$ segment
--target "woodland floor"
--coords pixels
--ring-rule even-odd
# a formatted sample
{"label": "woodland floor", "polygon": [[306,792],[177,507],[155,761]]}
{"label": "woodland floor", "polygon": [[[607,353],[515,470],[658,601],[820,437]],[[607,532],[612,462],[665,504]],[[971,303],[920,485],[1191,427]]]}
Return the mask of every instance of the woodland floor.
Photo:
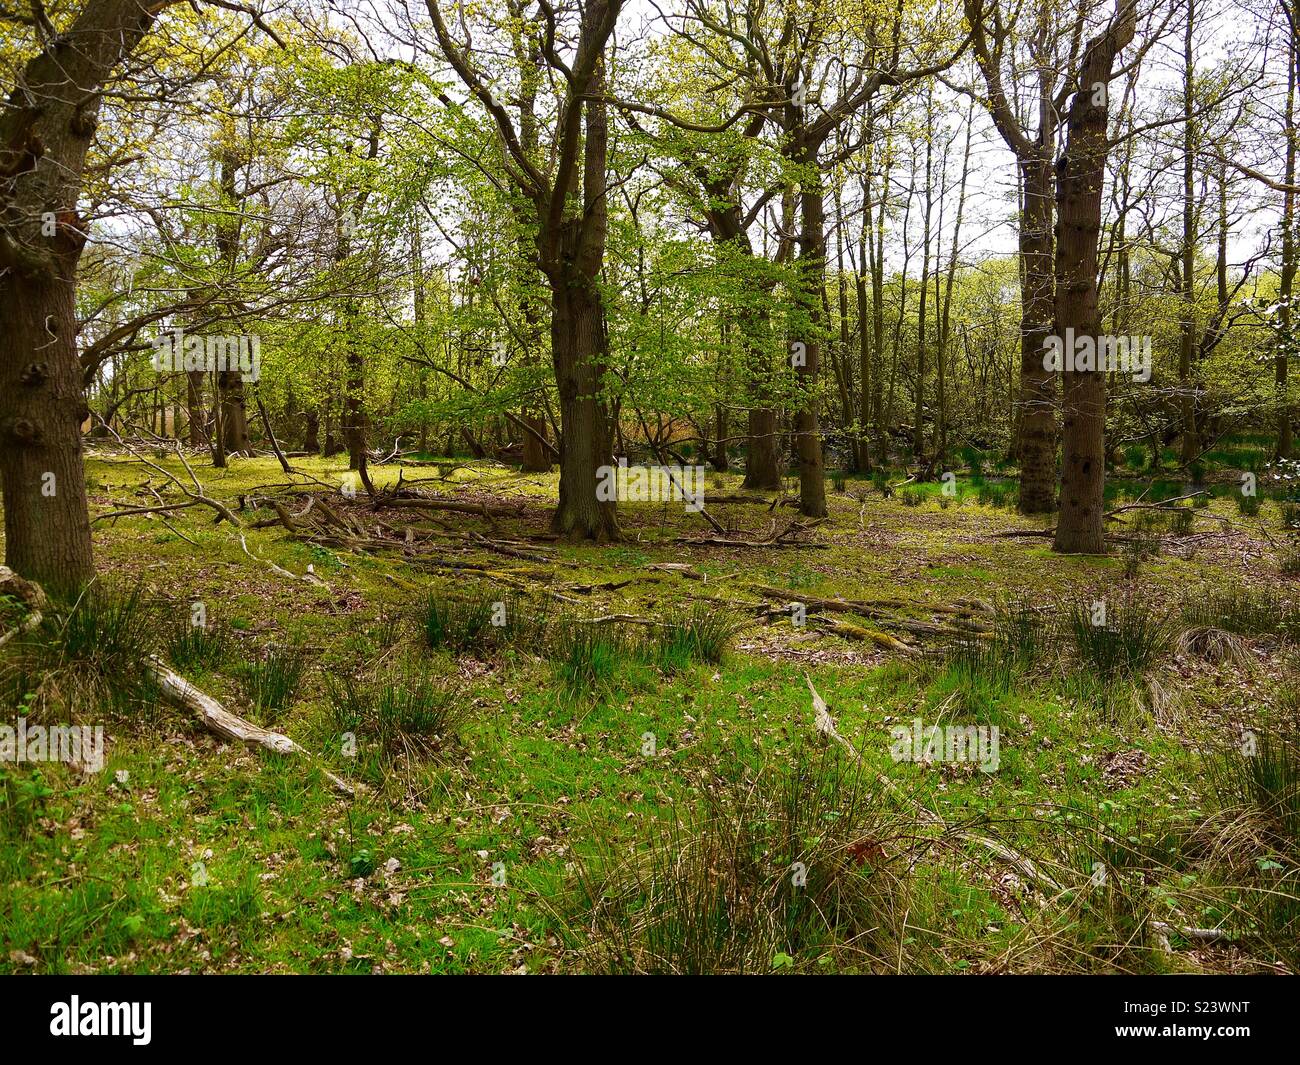
{"label": "woodland floor", "polygon": [[[1123,543],[1107,558],[1054,556],[1046,538],[999,534],[1048,526],[981,502],[968,475],[952,499],[931,485],[905,499],[853,478],[829,495],[830,519],[771,546],[677,542],[719,535],[679,503],[619,505],[624,541],[607,547],[543,539],[557,479],[469,461],[401,468],[402,483],[431,497],[520,507],[506,516],[371,506],[339,494],[344,460],[293,459],[300,476],[286,477],[273,459],[235,460],[226,472],[194,464],[205,492],[238,511],[239,531],[206,506],[95,522],[99,571],[114,588],[139,584],[161,616],[184,620],[197,600],[232,635],[229,659],[179,671],[234,712],[292,736],[316,758],[284,758],[227,744],[161,700],[130,717],[107,718],[108,752],[102,773],[46,764],[24,821],[10,771],[10,815],[0,829],[0,971],[127,972],[559,972],[598,968],[691,968],[684,962],[609,964],[574,886],[601,856],[637,854],[740,779],[819,747],[810,682],[863,766],[895,783],[901,808],[927,808],[925,849],[907,851],[908,892],[891,948],[852,955],[820,942],[744,962],[747,971],[1284,971],[1295,959],[1246,899],[1271,874],[1295,894],[1294,854],[1256,836],[1244,871],[1190,843],[1225,814],[1204,765],[1248,729],[1295,737],[1300,688],[1287,637],[1246,633],[1224,661],[1171,647],[1140,681],[1101,696],[1066,665],[1024,670],[1005,684],[984,684],[945,663],[941,648],[959,626],[1009,602],[1169,610],[1236,588],[1290,602],[1298,579],[1278,573],[1287,537],[1277,502],[1245,517],[1225,494],[1196,510],[1190,528],[1156,530],[1153,557],[1128,564]],[[742,623],[721,663],[694,661],[674,668],[628,659],[596,691],[567,692],[546,658],[505,645],[459,653],[424,647],[417,614],[428,595],[484,599],[575,618],[625,614],[654,622],[699,602]],[[396,675],[411,658],[454,693],[459,720],[433,752],[390,759],[345,756],[330,708],[330,686],[351,675]],[[915,719],[999,725],[1000,768],[892,761],[889,727]],[[146,481],[169,502],[185,501],[171,482],[127,454],[93,453],[86,465],[93,515],[152,503]],[[240,670],[273,647],[303,647],[309,666],[289,705],[273,715],[250,703]],[[732,538],[779,535],[797,518],[793,508],[710,501],[740,491],[739,475],[710,475],[704,504]],[[892,601],[877,618],[810,607],[803,628],[778,613],[792,600]],[[332,534],[315,505],[302,539],[290,535],[270,503],[299,515],[312,492],[350,527]],[[1117,840],[1147,859],[1110,863],[1133,872],[1101,887],[1087,880],[1094,858]],[[1082,878],[1048,888],[972,833]],[[890,861],[924,830],[916,819],[879,848]],[[363,786],[351,800],[330,787],[322,768]],[[189,484],[178,460],[148,451],[149,460]],[[392,486],[399,467],[374,466],[376,487]],[[1139,510],[1111,525],[1123,537]],[[1177,930],[1229,929],[1221,938]],[[839,636],[825,622],[852,622]]]}

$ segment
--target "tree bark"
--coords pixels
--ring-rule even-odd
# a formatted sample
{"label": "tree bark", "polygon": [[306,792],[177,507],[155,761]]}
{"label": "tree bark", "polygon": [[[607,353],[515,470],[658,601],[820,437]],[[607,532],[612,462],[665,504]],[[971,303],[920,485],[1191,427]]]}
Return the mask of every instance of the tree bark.
{"label": "tree bark", "polygon": [[603,357],[603,307],[590,281],[569,286],[556,284],[552,306],[552,351],[563,430],[560,441],[560,470],[559,505],[551,523],[554,531],[563,535],[600,541],[617,540],[619,533],[614,500],[602,501],[597,496],[599,466],[613,464],[605,408],[600,396],[598,367]]}
{"label": "tree bark", "polygon": [[0,317],[6,324],[0,335],[0,486],[3,490],[7,564],[16,572],[60,595],[73,595],[94,576],[80,425],[89,412],[83,394],[75,341],[76,328],[74,283],[71,277],[40,280],[12,273],[0,280]]}
{"label": "tree bark", "polygon": [[303,448],[310,455],[320,454],[319,429],[320,419],[319,412],[314,408],[304,412],[305,432]]}
{"label": "tree bark", "polygon": [[[1129,0],[1106,30],[1087,45],[1068,116],[1066,149],[1058,164],[1058,210],[1056,264],[1056,335],[1060,338],[1092,339],[1096,349],[1099,331],[1098,294],[1098,252],[1108,140],[1106,91],[1117,54],[1134,38],[1136,11]],[[1053,549],[1063,553],[1104,553],[1104,509],[1106,376],[1101,370],[1069,370],[1062,373],[1063,443],[1061,502]]]}
{"label": "tree bark", "polygon": [[1018,509],[1023,514],[1048,513],[1055,509],[1057,435],[1055,373],[1044,367],[1045,341],[1051,330],[1054,313],[1055,278],[1054,273],[1052,168],[1049,157],[1034,156],[1021,161],[1024,195],[1019,238],[1022,281],[1020,387],[1018,410],[1018,454],[1020,470]]}
{"label": "tree bark", "polygon": [[250,449],[247,424],[247,404],[242,374],[237,371],[219,371],[218,376],[218,387],[221,398],[222,414],[221,438],[225,457],[238,453],[247,453]]}
{"label": "tree bark", "polygon": [[1179,381],[1179,404],[1181,431],[1181,462],[1188,466],[1200,451],[1197,426],[1196,388],[1193,376],[1193,359],[1196,343],[1195,261],[1197,238],[1197,208],[1195,188],[1195,158],[1194,87],[1195,71],[1193,43],[1196,14],[1195,0],[1186,0],[1183,61],[1182,228],[1180,280]]}
{"label": "tree bark", "polygon": [[[800,194],[801,222],[800,251],[800,275],[805,314],[808,324],[802,360],[795,366],[800,402],[794,416],[795,451],[798,466],[800,489],[800,514],[818,519],[827,515],[824,461],[819,422],[818,389],[824,321],[823,302],[825,283],[825,215],[824,190],[819,171],[806,179]],[[811,165],[816,170],[816,155],[814,150]]]}
{"label": "tree bark", "polygon": [[16,572],[58,594],[73,595],[95,575],[84,478],[81,425],[88,415],[76,342],[75,288],[77,267],[86,237],[77,211],[87,154],[97,124],[102,88],[117,65],[150,30],[159,6],[146,7],[132,0],[88,0],[68,27],[25,64],[16,88],[0,112],[0,323],[0,490],[3,494],[7,561]]}
{"label": "tree bark", "polygon": [[186,372],[186,384],[188,439],[191,448],[200,448],[204,445],[203,370]]}
{"label": "tree bark", "polygon": [[1288,398],[1289,351],[1293,316],[1291,304],[1297,267],[1296,215],[1295,194],[1291,189],[1295,185],[1297,173],[1297,143],[1300,137],[1297,132],[1295,110],[1297,63],[1297,37],[1300,27],[1293,27],[1289,39],[1288,83],[1285,116],[1286,149],[1285,156],[1285,182],[1289,191],[1284,193],[1282,227],[1282,255],[1279,289],[1280,344],[1276,357],[1274,382],[1277,426],[1276,459],[1290,458],[1293,447],[1292,414]]}

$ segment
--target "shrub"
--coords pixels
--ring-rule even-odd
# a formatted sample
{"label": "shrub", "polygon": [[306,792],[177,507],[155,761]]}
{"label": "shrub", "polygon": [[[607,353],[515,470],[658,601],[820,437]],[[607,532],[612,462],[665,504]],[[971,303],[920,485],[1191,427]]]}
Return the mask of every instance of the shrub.
{"label": "shrub", "polygon": [[232,650],[232,642],[229,628],[224,623],[210,622],[200,625],[193,624],[189,616],[175,618],[165,632],[165,648],[168,660],[179,670],[184,671],[198,668],[209,669],[229,660]]}
{"label": "shrub", "polygon": [[1278,562],[1280,575],[1291,577],[1300,575],[1300,547],[1288,546],[1280,552]]}
{"label": "shrub", "polygon": [[44,814],[46,801],[55,795],[54,791],[48,785],[40,768],[0,764],[0,825],[9,836],[22,837],[29,836]]}
{"label": "shrub", "polygon": [[997,484],[981,483],[977,491],[977,499],[980,504],[1001,508],[1006,507],[1013,498],[1009,490],[1005,485]]}
{"label": "shrub", "polygon": [[1268,733],[1252,734],[1239,745],[1218,753],[1207,760],[1207,776],[1212,793],[1223,808],[1240,812],[1250,820],[1271,845],[1300,857],[1300,748]]}
{"label": "shrub", "polygon": [[35,720],[97,717],[105,714],[123,717],[154,712],[159,703],[159,689],[151,668],[151,657],[159,641],[157,612],[138,585],[126,588],[96,581],[71,603],[54,601],[45,609],[43,623],[31,633],[9,642],[0,689],[14,705],[24,702]]}
{"label": "shrub", "polygon": [[425,642],[430,649],[445,649],[459,655],[473,650],[482,650],[490,638],[494,606],[494,600],[480,597],[468,600],[445,598],[433,592],[420,605],[417,617]]}
{"label": "shrub", "polygon": [[1137,512],[1131,527],[1131,535],[1127,545],[1127,552],[1141,561],[1159,557],[1162,545],[1162,533],[1168,524],[1168,516],[1163,512],[1155,510],[1143,510]]}
{"label": "shrub", "polygon": [[1184,603],[1182,613],[1184,622],[1189,626],[1219,629],[1234,634],[1249,636],[1274,634],[1290,630],[1295,624],[1294,612],[1269,591],[1249,586],[1204,591]]}
{"label": "shrub", "polygon": [[1018,669],[1029,671],[1038,664],[1052,635],[1052,622],[1045,612],[1024,598],[1013,598],[997,605],[994,621],[995,638],[1004,647],[1006,652]]}
{"label": "shrub", "polygon": [[558,682],[567,695],[601,694],[614,688],[617,681],[638,658],[637,640],[622,629],[602,624],[572,623],[556,627],[549,649]]}
{"label": "shrub", "polygon": [[1257,943],[1257,952],[1264,948],[1289,968],[1300,963],[1300,750],[1294,744],[1270,733],[1246,734],[1240,744],[1206,759],[1205,775],[1211,799],[1218,807],[1216,856],[1226,869],[1227,888],[1223,919]]}

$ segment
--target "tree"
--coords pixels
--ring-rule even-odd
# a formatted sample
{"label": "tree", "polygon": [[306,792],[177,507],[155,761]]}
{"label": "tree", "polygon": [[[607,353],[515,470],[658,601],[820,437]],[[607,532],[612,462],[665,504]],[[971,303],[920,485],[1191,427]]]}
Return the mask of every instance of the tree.
{"label": "tree", "polygon": [[[974,50],[987,90],[986,106],[1001,137],[1015,155],[1019,174],[1020,214],[1018,232],[1021,291],[1020,368],[1014,439],[1020,468],[1019,510],[1024,514],[1048,513],[1056,507],[1056,375],[1044,366],[1043,351],[1055,311],[1053,225],[1053,159],[1060,114],[1072,86],[1068,80],[1058,87],[1060,63],[1070,62],[1082,31],[1083,7],[1072,26],[1055,24],[1052,4],[1003,12],[999,0],[964,0]],[[1014,82],[1026,76],[1032,79],[1025,106],[1018,111],[1014,105],[1024,90]]]}
{"label": "tree", "polygon": [[[1102,352],[1098,303],[1098,254],[1102,212],[1102,192],[1108,151],[1108,87],[1118,53],[1132,41],[1137,26],[1134,0],[1117,0],[1116,15],[1106,29],[1088,44],[1074,80],[1074,94],[1067,117],[1067,137],[1063,155],[1057,163],[1057,193],[1055,335],[1068,353],[1073,342],[1091,343],[1094,354]],[[1061,553],[1104,553],[1104,511],[1106,377],[1103,368],[1072,369],[1068,361],[1062,375],[1063,445],[1060,511],[1052,548]]]}
{"label": "tree", "polygon": [[619,538],[615,501],[598,498],[598,468],[612,463],[610,428],[601,392],[607,348],[604,309],[597,278],[604,258],[608,218],[607,185],[608,117],[605,96],[605,50],[622,10],[623,0],[590,0],[578,11],[571,63],[561,54],[565,9],[554,9],[547,0],[538,0],[542,16],[542,53],[562,92],[547,162],[528,152],[508,108],[496,98],[480,70],[471,62],[469,50],[451,39],[437,0],[427,0],[440,48],[462,82],[496,124],[508,173],[535,210],[537,264],[548,282],[551,300],[551,347],[561,415],[559,503],[551,524],[562,535],[600,540]]}
{"label": "tree", "polygon": [[94,565],[84,478],[80,427],[87,414],[76,342],[76,273],[87,235],[78,208],[88,150],[94,135],[106,82],[146,35],[166,2],[146,7],[137,0],[87,0],[62,34],[42,16],[40,51],[27,62],[0,115],[0,318],[6,325],[0,332],[0,486],[4,502],[7,563],[16,571],[56,592],[73,594],[94,576]]}

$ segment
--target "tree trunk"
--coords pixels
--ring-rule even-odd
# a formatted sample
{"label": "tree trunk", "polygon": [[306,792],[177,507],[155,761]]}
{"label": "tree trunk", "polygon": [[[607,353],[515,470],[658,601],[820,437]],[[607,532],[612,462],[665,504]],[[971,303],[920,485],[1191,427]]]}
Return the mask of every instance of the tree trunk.
{"label": "tree trunk", "polygon": [[204,445],[203,370],[186,372],[186,385],[188,436],[189,445],[193,448],[200,448]]}
{"label": "tree trunk", "polygon": [[1055,508],[1057,432],[1056,415],[1055,374],[1044,367],[1045,341],[1051,330],[1054,313],[1054,294],[1052,220],[1052,170],[1049,157],[1032,157],[1021,162],[1024,201],[1019,234],[1022,286],[1020,389],[1017,414],[1020,475],[1018,510],[1024,514],[1048,513]]}
{"label": "tree trunk", "polygon": [[[1130,1],[1106,30],[1087,46],[1068,117],[1065,152],[1058,164],[1058,208],[1056,263],[1056,334],[1063,344],[1063,354],[1070,355],[1067,337],[1092,341],[1096,354],[1099,329],[1098,298],[1098,252],[1108,140],[1106,91],[1117,53],[1134,37],[1135,13]],[[1098,369],[1070,370],[1068,361],[1063,375],[1063,447],[1061,505],[1053,546],[1060,553],[1104,553],[1104,510],[1106,374]]]}
{"label": "tree trunk", "polygon": [[80,425],[88,413],[81,386],[81,372],[75,344],[74,284],[70,279],[28,279],[10,270],[0,282],[0,382],[0,487],[3,491],[7,566],[57,595],[74,595],[95,575],[86,496]]}
{"label": "tree trunk", "polygon": [[559,504],[552,521],[553,530],[562,535],[601,542],[618,539],[619,533],[614,500],[598,500],[598,467],[613,465],[605,407],[599,396],[599,372],[604,343],[601,298],[591,284],[557,284],[553,289],[552,316],[552,349],[561,416]]}
{"label": "tree trunk", "polygon": [[[363,408],[362,393],[364,385],[364,369],[362,359],[353,338],[349,337],[344,341],[347,345],[345,396],[341,428],[349,456],[349,470],[360,471],[365,467],[367,446],[366,433],[366,418]],[[345,325],[345,329],[350,329],[350,325]]]}
{"label": "tree trunk", "polygon": [[[931,129],[926,135],[923,229],[923,258],[920,282],[917,339],[917,360],[914,403],[913,449],[915,463],[922,465],[925,461],[924,406],[924,392],[926,372],[926,326],[932,221],[933,193],[932,171],[933,167],[933,140],[935,135]],[[933,118],[932,106],[927,108],[928,118]]]}
{"label": "tree trunk", "polygon": [[[524,428],[522,446],[522,469],[526,472],[540,473],[549,471],[552,464],[551,455],[546,446],[547,436],[547,424],[543,413],[536,405],[525,403],[519,414],[519,419]],[[542,324],[537,309],[530,293],[524,297],[524,320],[526,324],[526,338],[540,342]],[[525,365],[532,366],[537,363],[537,356],[532,350],[526,350],[523,355]]]}
{"label": "tree trunk", "polygon": [[222,413],[221,437],[225,456],[248,452],[250,448],[248,434],[246,400],[243,377],[239,371],[220,371],[218,375],[218,386],[221,397]]}
{"label": "tree trunk", "polygon": [[[749,409],[747,423],[746,466],[743,488],[751,490],[778,490],[781,486],[781,470],[778,443],[778,421],[776,409],[766,406],[754,406]],[[764,397],[760,395],[755,397],[760,403]]]}
{"label": "tree trunk", "polygon": [[1196,389],[1192,371],[1196,337],[1195,257],[1197,240],[1197,208],[1195,186],[1194,66],[1193,41],[1196,13],[1195,0],[1186,0],[1183,65],[1182,228],[1180,281],[1179,400],[1181,435],[1181,463],[1188,466],[1199,453],[1197,422]]}
{"label": "tree trunk", "polygon": [[[1282,228],[1282,256],[1279,291],[1280,342],[1275,363],[1275,396],[1277,427],[1276,459],[1290,458],[1293,446],[1292,415],[1288,399],[1289,344],[1294,315],[1291,304],[1297,267],[1296,214],[1295,192],[1289,190],[1284,194]],[[1285,117],[1286,146],[1285,159],[1285,182],[1289,189],[1295,185],[1297,173],[1297,134],[1295,113],[1297,50],[1297,37],[1300,27],[1295,27],[1289,39],[1288,84]]]}
{"label": "tree trunk", "polygon": [[0,347],[0,490],[3,494],[7,559],[12,570],[58,594],[73,594],[94,577],[80,428],[88,413],[76,343],[75,274],[86,236],[77,213],[87,153],[97,124],[103,84],[150,29],[158,9],[131,0],[87,0],[63,26],[11,79],[19,86],[0,109]]}
{"label": "tree trunk", "polygon": [[[800,403],[794,417],[795,452],[799,469],[800,495],[799,511],[803,516],[818,518],[827,516],[824,462],[818,411],[818,383],[824,322],[822,309],[825,283],[825,220],[824,187],[816,171],[801,190],[800,274],[808,326],[802,357],[795,366],[799,389]],[[815,169],[816,155],[814,151],[812,165]]]}
{"label": "tree trunk", "polygon": [[318,411],[313,408],[304,412],[305,426],[304,450],[310,454],[320,454],[319,431],[320,418]]}

